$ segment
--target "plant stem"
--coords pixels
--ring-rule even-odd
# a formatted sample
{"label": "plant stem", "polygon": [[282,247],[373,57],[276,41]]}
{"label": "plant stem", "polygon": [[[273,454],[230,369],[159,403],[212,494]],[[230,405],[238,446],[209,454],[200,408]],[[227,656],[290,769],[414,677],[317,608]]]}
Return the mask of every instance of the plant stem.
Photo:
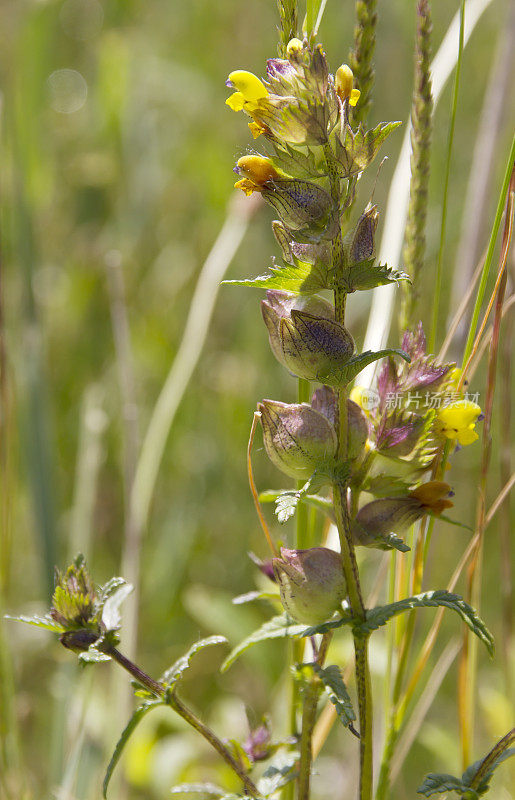
{"label": "plant stem", "polygon": [[128,672],[141,684],[158,697],[162,698],[165,703],[177,713],[192,727],[205,738],[242,781],[246,792],[253,797],[257,798],[259,794],[256,787],[242,767],[233,757],[227,748],[211,729],[206,726],[198,717],[179,700],[174,691],[167,691],[164,686],[156,681],[109,643],[100,643],[98,646],[101,651],[110,656],[124,669]]}
{"label": "plant stem", "polygon": [[[309,800],[312,757],[312,743],[313,731],[316,720],[316,713],[320,688],[320,680],[314,675],[305,691],[302,721],[302,731],[300,747],[299,777],[298,788],[298,800]],[[323,666],[332,636],[331,632],[324,634],[315,660],[319,665]]]}
{"label": "plant stem", "polygon": [[515,740],[515,728],[512,728],[502,739],[501,738],[482,761],[470,784],[470,789],[477,789],[480,785],[482,780],[488,773],[497,760],[508,748]]}

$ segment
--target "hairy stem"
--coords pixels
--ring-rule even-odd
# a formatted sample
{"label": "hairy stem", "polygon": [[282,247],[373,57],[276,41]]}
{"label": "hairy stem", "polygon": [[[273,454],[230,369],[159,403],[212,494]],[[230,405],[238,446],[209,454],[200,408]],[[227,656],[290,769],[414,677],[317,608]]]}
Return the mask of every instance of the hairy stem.
{"label": "hairy stem", "polygon": [[165,687],[156,681],[109,643],[99,643],[98,648],[109,656],[134,677],[136,681],[144,686],[155,695],[161,698],[192,727],[205,738],[242,781],[246,792],[253,797],[258,797],[258,791],[254,784],[242,767],[234,758],[217,735],[199,719],[179,700],[174,692],[166,691]]}

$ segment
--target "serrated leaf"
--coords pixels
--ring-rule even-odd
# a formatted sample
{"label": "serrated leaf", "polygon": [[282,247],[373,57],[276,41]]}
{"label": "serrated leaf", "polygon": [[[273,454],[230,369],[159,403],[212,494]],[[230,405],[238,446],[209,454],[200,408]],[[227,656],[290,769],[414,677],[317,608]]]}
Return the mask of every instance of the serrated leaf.
{"label": "serrated leaf", "polygon": [[64,630],[63,626],[55,621],[48,615],[35,615],[31,616],[19,615],[21,616],[4,615],[4,619],[23,622],[39,628],[51,631],[55,633],[62,633]]}
{"label": "serrated leaf", "polygon": [[299,635],[306,627],[293,622],[287,614],[281,614],[270,619],[236,646],[222,664],[221,671],[225,672],[239,657],[243,653],[251,647],[260,642],[272,639],[293,637]]}
{"label": "serrated leaf", "polygon": [[323,378],[328,385],[344,386],[351,382],[366,366],[386,356],[397,355],[409,362],[410,358],[405,352],[399,349],[394,349],[388,348],[377,352],[367,351],[352,357],[336,372]]}
{"label": "serrated leaf", "polygon": [[323,177],[326,173],[321,164],[317,166],[317,160],[315,152],[308,147],[302,148],[293,148],[285,142],[281,142],[280,147],[277,143],[273,143],[273,148],[274,152],[273,159],[274,166],[278,167],[292,177],[304,179],[307,177]]}
{"label": "serrated leaf", "polygon": [[342,677],[340,668],[336,665],[332,665],[322,668],[316,663],[314,666],[316,673],[324,685],[324,688],[330,700],[334,706],[339,719],[346,728],[356,719],[356,717],[350,697]]}
{"label": "serrated leaf", "polygon": [[425,778],[421,786],[417,789],[417,793],[422,794],[428,797],[434,794],[442,794],[449,791],[454,791],[461,793],[467,788],[460,779],[449,774],[444,774],[430,773]]}
{"label": "serrated leaf", "polygon": [[302,638],[309,637],[319,634],[324,634],[331,630],[334,630],[353,622],[353,617],[351,613],[347,613],[336,619],[303,629],[297,635]]}
{"label": "serrated leaf", "polygon": [[102,610],[102,623],[106,631],[115,631],[119,630],[121,621],[120,607],[122,603],[133,590],[132,585],[125,583],[119,584],[108,596],[103,605]]}
{"label": "serrated leaf", "polygon": [[270,266],[270,274],[259,276],[253,279],[233,280],[223,281],[223,284],[242,286],[253,288],[282,290],[297,294],[312,294],[329,287],[327,279],[323,271],[312,264],[295,259],[295,265]]}
{"label": "serrated leaf", "polygon": [[402,281],[410,281],[410,277],[405,273],[389,267],[385,264],[375,265],[375,258],[371,258],[363,261],[352,264],[348,270],[346,270],[342,277],[338,279],[344,289],[349,293],[368,290],[381,286]]}
{"label": "serrated leaf", "polygon": [[106,662],[111,660],[110,656],[100,651],[92,644],[86,651],[79,653],[78,657],[79,661],[84,664],[95,663],[99,663]]}
{"label": "serrated leaf", "polygon": [[210,646],[218,644],[227,643],[227,639],[223,636],[215,635],[199,640],[191,646],[187,653],[178,659],[162,676],[161,681],[168,688],[181,680],[185,672],[189,669],[191,660],[196,653]]}
{"label": "serrated leaf", "polygon": [[203,794],[212,797],[222,797],[226,794],[226,790],[212,783],[204,782],[206,783],[185,783],[179,784],[171,788],[170,792],[173,794]]}
{"label": "serrated leaf", "polygon": [[121,577],[113,577],[102,586],[100,590],[101,601],[104,602],[117,591],[123,586],[128,585],[126,580]]}
{"label": "serrated leaf", "polygon": [[493,637],[473,608],[458,595],[444,590],[436,590],[427,592],[386,605],[367,610],[366,615],[366,620],[356,625],[356,628],[367,634],[386,624],[391,618],[407,610],[422,607],[446,607],[456,612],[485,645],[489,653],[493,656],[494,648]]}
{"label": "serrated leaf", "polygon": [[284,492],[276,499],[275,513],[280,524],[284,524],[286,522],[294,515],[300,498],[298,492]]}
{"label": "serrated leaf", "polygon": [[297,771],[296,767],[299,757],[299,753],[292,751],[280,751],[273,759],[266,769],[263,775],[257,783],[258,790],[264,797],[268,797],[279,789],[295,779],[297,775]]}
{"label": "serrated leaf", "polygon": [[[332,500],[317,494],[307,494],[299,496],[299,502],[313,507],[325,514],[334,522],[334,512]],[[284,494],[284,492],[280,490],[264,490],[259,496],[259,503],[267,503],[276,502],[280,496]]]}
{"label": "serrated leaf", "polygon": [[107,798],[107,791],[113,772],[130,737],[145,715],[154,708],[163,704],[163,700],[156,700],[142,705],[134,712],[126,727],[124,729],[118,741],[106,771],[103,783],[103,799]]}
{"label": "serrated leaf", "polygon": [[[489,788],[490,781],[495,771],[499,765],[509,758],[515,756],[515,748],[507,748],[495,759],[483,776],[475,790],[478,795],[483,795]],[[484,762],[484,758],[469,766],[462,775],[462,781],[465,786],[469,787],[474,781],[479,770]]]}

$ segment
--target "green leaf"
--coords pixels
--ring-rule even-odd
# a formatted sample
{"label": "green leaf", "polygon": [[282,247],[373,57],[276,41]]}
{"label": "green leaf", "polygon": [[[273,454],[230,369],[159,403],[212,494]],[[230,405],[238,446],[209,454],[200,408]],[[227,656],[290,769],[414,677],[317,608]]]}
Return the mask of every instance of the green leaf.
{"label": "green leaf", "polygon": [[386,356],[397,355],[409,362],[410,358],[405,352],[399,349],[393,349],[389,348],[375,352],[369,351],[351,357],[342,367],[338,372],[327,376],[324,379],[327,384],[339,386],[343,386],[353,381],[357,374],[370,364]]}
{"label": "green leaf", "polygon": [[375,257],[362,261],[353,263],[338,280],[342,287],[349,293],[368,290],[384,285],[393,283],[397,283],[402,280],[410,281],[410,277],[405,273],[389,267],[385,264],[379,265],[375,265]]}
{"label": "green leaf", "polygon": [[86,651],[79,653],[78,657],[79,661],[83,664],[96,663],[106,662],[111,660],[110,656],[98,650],[95,645],[91,645]]}
{"label": "green leaf", "polygon": [[280,143],[272,142],[274,153],[272,157],[274,165],[285,172],[292,177],[297,178],[304,179],[308,176],[314,178],[326,176],[327,171],[323,164],[312,149],[308,147],[300,147],[294,148],[285,142]]}
{"label": "green leaf", "polygon": [[331,630],[334,630],[353,622],[353,616],[349,613],[336,619],[317,625],[302,629],[297,635],[302,638],[309,637],[319,634],[324,634]]}
{"label": "green leaf", "polygon": [[455,526],[460,527],[469,531],[474,532],[474,528],[458,521],[450,518],[442,514],[437,515],[430,515],[435,517],[435,519],[444,521],[450,524]]}
{"label": "green leaf", "polygon": [[[515,755],[515,748],[507,748],[494,760],[484,775],[475,789],[478,795],[483,795],[488,791],[490,781],[495,771],[499,765],[509,758]],[[484,762],[484,758],[469,766],[462,775],[462,781],[465,786],[470,787]]]}
{"label": "green leaf", "polygon": [[170,792],[173,794],[203,794],[212,797],[212,796],[221,798],[226,794],[226,790],[211,783],[206,782],[204,783],[182,783],[171,788]]}
{"label": "green leaf", "polygon": [[233,649],[222,665],[221,671],[224,672],[238,659],[241,654],[259,642],[271,639],[293,637],[301,634],[306,627],[293,622],[287,614],[282,614],[272,618],[266,622],[257,630],[247,637]]}
{"label": "green leaf", "polygon": [[464,601],[462,597],[444,590],[436,590],[427,592],[386,605],[367,610],[365,622],[357,623],[355,627],[366,635],[384,625],[393,617],[407,610],[422,607],[447,607],[459,614],[463,620],[485,645],[489,653],[493,656],[494,648],[493,637],[473,608]]}
{"label": "green leaf", "polygon": [[[330,499],[317,494],[307,494],[299,496],[299,502],[309,505],[324,513],[334,522],[334,513],[333,504]],[[259,502],[266,503],[276,502],[280,496],[284,494],[284,492],[279,490],[264,490],[259,496]]]}
{"label": "green leaf", "polygon": [[107,790],[114,770],[130,737],[145,715],[154,708],[163,704],[163,700],[155,700],[141,705],[133,714],[129,722],[123,731],[118,741],[106,771],[103,783],[103,799],[107,798]]}
{"label": "green leaf", "polygon": [[119,630],[121,622],[120,608],[121,604],[133,590],[132,585],[125,583],[120,584],[108,595],[103,604],[101,619],[104,627],[106,631],[115,631]]}
{"label": "green leaf", "polygon": [[270,266],[270,274],[259,276],[253,279],[233,280],[223,281],[223,284],[251,287],[251,288],[283,290],[297,294],[312,294],[324,289],[329,288],[327,279],[323,271],[312,264],[295,259],[295,265]]}
{"label": "green leaf", "polygon": [[299,492],[291,492],[287,491],[280,494],[276,501],[275,513],[280,524],[283,524],[291,518],[295,513],[300,497]]}
{"label": "green leaf", "polygon": [[250,592],[237,596],[232,599],[232,603],[235,605],[240,605],[257,600],[267,600],[272,602],[279,601],[280,603],[280,596],[278,593],[255,591],[250,591]]}
{"label": "green leaf", "polygon": [[19,616],[4,615],[4,619],[7,619],[15,621],[19,621],[47,630],[57,633],[61,633],[65,630],[60,624],[55,621],[48,615],[40,616],[42,615],[26,616],[23,615]]}
{"label": "green leaf", "polygon": [[178,659],[162,676],[161,681],[168,689],[183,678],[184,674],[190,667],[191,660],[196,653],[210,646],[227,643],[227,639],[223,636],[216,635],[199,640],[191,646],[187,653]]}
{"label": "green leaf", "polygon": [[352,703],[341,674],[340,668],[336,665],[332,665],[322,668],[316,663],[314,667],[316,673],[323,683],[326,692],[330,700],[333,704],[340,720],[345,727],[348,727],[356,718]]}
{"label": "green leaf", "polygon": [[292,751],[280,751],[273,759],[267,767],[263,775],[257,783],[258,790],[264,797],[268,797],[280,788],[284,786],[295,779],[297,775],[297,764],[299,757],[299,753]]}
{"label": "green leaf", "polygon": [[421,786],[417,789],[417,793],[422,794],[428,797],[434,794],[442,794],[451,791],[455,791],[462,794],[466,789],[462,781],[458,778],[449,774],[442,774],[430,773],[425,778]]}

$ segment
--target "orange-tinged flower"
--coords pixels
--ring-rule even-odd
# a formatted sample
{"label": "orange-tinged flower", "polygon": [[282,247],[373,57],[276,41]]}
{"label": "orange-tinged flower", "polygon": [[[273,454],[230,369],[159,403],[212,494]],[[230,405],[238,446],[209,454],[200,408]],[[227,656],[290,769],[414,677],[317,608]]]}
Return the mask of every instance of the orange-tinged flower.
{"label": "orange-tinged flower", "polygon": [[434,513],[438,515],[445,509],[450,508],[454,505],[448,498],[451,493],[451,487],[446,482],[434,480],[421,485],[408,493],[418,500],[424,507],[429,509]]}
{"label": "orange-tinged flower", "polygon": [[243,177],[235,183],[235,188],[241,189],[247,196],[252,194],[255,191],[261,192],[266,183],[280,177],[279,173],[273,165],[271,159],[260,156],[254,155],[252,156],[245,156],[239,159],[236,166],[236,171]]}

